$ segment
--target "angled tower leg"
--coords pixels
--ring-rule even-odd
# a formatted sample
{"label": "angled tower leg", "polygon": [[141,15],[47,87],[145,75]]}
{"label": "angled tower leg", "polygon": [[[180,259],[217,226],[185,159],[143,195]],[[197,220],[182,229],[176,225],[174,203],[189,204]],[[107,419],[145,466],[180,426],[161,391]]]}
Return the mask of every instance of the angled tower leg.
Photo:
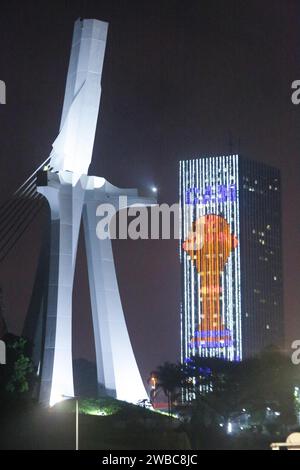
{"label": "angled tower leg", "polygon": [[[51,235],[49,273],[47,313],[46,322],[46,329],[42,367],[40,391],[40,402],[50,406],[62,399],[63,395],[74,396],[72,357],[72,296],[76,256],[84,193],[81,180],[76,178],[77,182],[74,186],[61,178],[62,175],[47,173],[51,178],[47,186],[38,187],[39,192],[47,198],[51,212]],[[68,173],[67,177],[72,177],[72,173]]]}
{"label": "angled tower leg", "polygon": [[[145,389],[134,354],[127,328],[120,297],[111,242],[109,238],[102,240],[98,239],[96,232],[97,219],[96,212],[99,203],[110,202],[117,207],[118,195],[122,195],[124,190],[120,190],[106,182],[102,190],[86,191],[86,201],[83,212],[84,227],[87,256],[90,290],[94,329],[98,380],[99,389],[105,389],[106,393],[118,399],[134,403],[148,397]],[[139,202],[139,197],[134,197],[132,203]],[[136,194],[136,190],[128,190],[129,194]]]}
{"label": "angled tower leg", "polygon": [[111,243],[111,239],[99,240],[96,235],[96,211],[97,203],[87,204],[84,210],[84,225],[87,255],[90,290],[96,350],[98,382],[100,389],[104,387],[108,394],[122,400],[134,403],[147,397],[135,358],[128,333],[121,302],[116,275]]}

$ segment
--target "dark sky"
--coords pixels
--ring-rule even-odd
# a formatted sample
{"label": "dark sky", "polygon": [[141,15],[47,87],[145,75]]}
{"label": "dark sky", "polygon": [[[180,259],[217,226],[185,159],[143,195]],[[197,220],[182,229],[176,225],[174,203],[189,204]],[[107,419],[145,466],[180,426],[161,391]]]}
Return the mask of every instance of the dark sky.
{"label": "dark sky", "polygon": [[[277,166],[283,171],[283,222],[286,346],[300,336],[300,300],[299,277],[300,253],[299,218],[300,196],[299,182],[300,108],[291,104],[291,81],[300,78],[300,0],[225,0],[95,1],[21,1],[9,0],[0,3],[0,78],[7,84],[7,104],[0,107],[0,202],[4,201],[13,191],[50,153],[52,143],[58,132],[74,21],[80,16],[107,20],[110,24],[103,75],[101,108],[90,174],[103,176],[117,186],[138,187],[145,191],[154,184],[160,188],[160,201],[174,203],[178,197],[178,160],[208,154],[214,155],[230,153],[229,135],[232,135],[233,149],[250,158]],[[144,375],[164,360],[176,360],[179,356],[179,322],[180,274],[176,241],[118,241],[114,245],[122,299],[138,360]],[[40,244],[43,223],[47,214],[46,208],[0,268],[0,282],[4,290],[7,322],[11,331],[20,333],[31,291]],[[77,264],[74,298],[74,356],[92,359],[94,354],[85,257],[81,253]]]}

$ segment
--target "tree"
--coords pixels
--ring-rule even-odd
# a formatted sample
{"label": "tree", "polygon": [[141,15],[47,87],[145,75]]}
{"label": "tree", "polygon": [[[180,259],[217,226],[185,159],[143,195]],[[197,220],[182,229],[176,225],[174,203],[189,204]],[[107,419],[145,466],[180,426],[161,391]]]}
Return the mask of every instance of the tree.
{"label": "tree", "polygon": [[292,363],[290,359],[274,347],[270,347],[257,356],[238,363],[212,358],[204,358],[197,356],[191,358],[184,367],[185,377],[185,386],[192,400],[192,404],[197,410],[199,416],[199,409],[204,417],[209,415],[210,421],[217,418],[220,423],[220,417],[226,426],[231,419],[241,414],[243,409],[247,409],[251,416],[258,416],[262,422],[268,408],[279,413],[281,422],[285,424],[292,424],[295,420],[295,409],[294,388],[299,385],[300,380],[297,369]]}
{"label": "tree", "polygon": [[166,362],[164,364],[158,367],[156,371],[153,372],[157,380],[157,388],[162,389],[167,398],[168,402],[168,412],[170,416],[175,398],[178,396],[178,393],[181,388],[183,379],[182,369],[180,365]]}
{"label": "tree", "polygon": [[11,335],[6,335],[5,339],[7,348],[7,363],[1,370],[0,385],[1,383],[1,392],[2,398],[18,397],[18,398],[27,396],[33,381],[34,373],[34,368],[30,357],[28,341],[24,338]]}
{"label": "tree", "polygon": [[284,355],[277,347],[267,347],[261,354],[256,357],[248,359],[243,362],[244,367],[241,379],[243,384],[243,399],[249,408],[256,412],[269,407],[274,410],[280,412],[280,418],[282,423],[291,424],[295,421],[295,414],[294,391],[295,386],[299,386],[300,377],[297,368],[292,363],[289,356]]}
{"label": "tree", "polygon": [[194,356],[184,365],[185,381],[185,387],[188,391],[194,411],[200,420],[212,423],[223,421],[226,426],[232,415],[239,413],[242,407],[240,399],[240,385],[239,376],[241,368],[241,363],[231,362],[216,358],[205,358],[198,356]]}

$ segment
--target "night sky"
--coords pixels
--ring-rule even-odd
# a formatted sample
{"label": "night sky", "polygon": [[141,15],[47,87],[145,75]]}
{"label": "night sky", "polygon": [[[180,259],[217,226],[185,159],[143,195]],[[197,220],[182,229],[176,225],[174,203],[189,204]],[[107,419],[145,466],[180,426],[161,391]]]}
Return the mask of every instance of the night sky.
{"label": "night sky", "polygon": [[[122,187],[139,187],[145,194],[154,185],[159,187],[160,202],[176,202],[178,198],[178,163],[180,159],[239,152],[246,157],[277,166],[282,170],[283,188],[283,234],[286,348],[293,339],[300,339],[300,300],[299,277],[300,253],[299,217],[300,197],[300,107],[291,103],[291,82],[300,78],[300,0],[235,0],[103,1],[19,1],[9,0],[0,3],[0,79],[7,83],[7,104],[0,107],[0,203],[4,201],[50,153],[52,143],[58,133],[74,22],[79,16],[105,20],[110,22],[102,84],[102,97],[92,165],[89,173],[107,178],[113,184]],[[164,360],[178,361],[180,347],[179,328],[180,272],[177,241],[128,241],[114,242],[114,246],[121,296],[135,351],[144,376]],[[47,214],[46,205],[43,211],[0,267],[0,283],[4,289],[6,319],[10,330],[20,335],[31,292],[40,245],[43,225]],[[94,353],[85,256],[81,238],[76,273],[74,296],[74,357],[94,360]]]}

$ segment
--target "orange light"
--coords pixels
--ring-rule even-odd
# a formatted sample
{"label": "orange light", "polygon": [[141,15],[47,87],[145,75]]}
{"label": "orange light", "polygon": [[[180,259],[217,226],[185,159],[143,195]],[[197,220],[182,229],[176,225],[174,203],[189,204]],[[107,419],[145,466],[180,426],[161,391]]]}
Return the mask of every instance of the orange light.
{"label": "orange light", "polygon": [[238,240],[236,236],[230,232],[230,225],[224,217],[213,214],[202,216],[195,221],[192,228],[183,244],[183,248],[190,257],[191,263],[194,264],[200,277],[201,286],[199,290],[199,294],[202,299],[201,323],[198,331],[207,333],[205,341],[197,337],[192,339],[192,343],[202,343],[207,344],[214,339],[220,344],[229,339],[224,336],[226,329],[222,322],[220,303],[220,294],[222,293],[221,276],[231,252],[238,246]]}

